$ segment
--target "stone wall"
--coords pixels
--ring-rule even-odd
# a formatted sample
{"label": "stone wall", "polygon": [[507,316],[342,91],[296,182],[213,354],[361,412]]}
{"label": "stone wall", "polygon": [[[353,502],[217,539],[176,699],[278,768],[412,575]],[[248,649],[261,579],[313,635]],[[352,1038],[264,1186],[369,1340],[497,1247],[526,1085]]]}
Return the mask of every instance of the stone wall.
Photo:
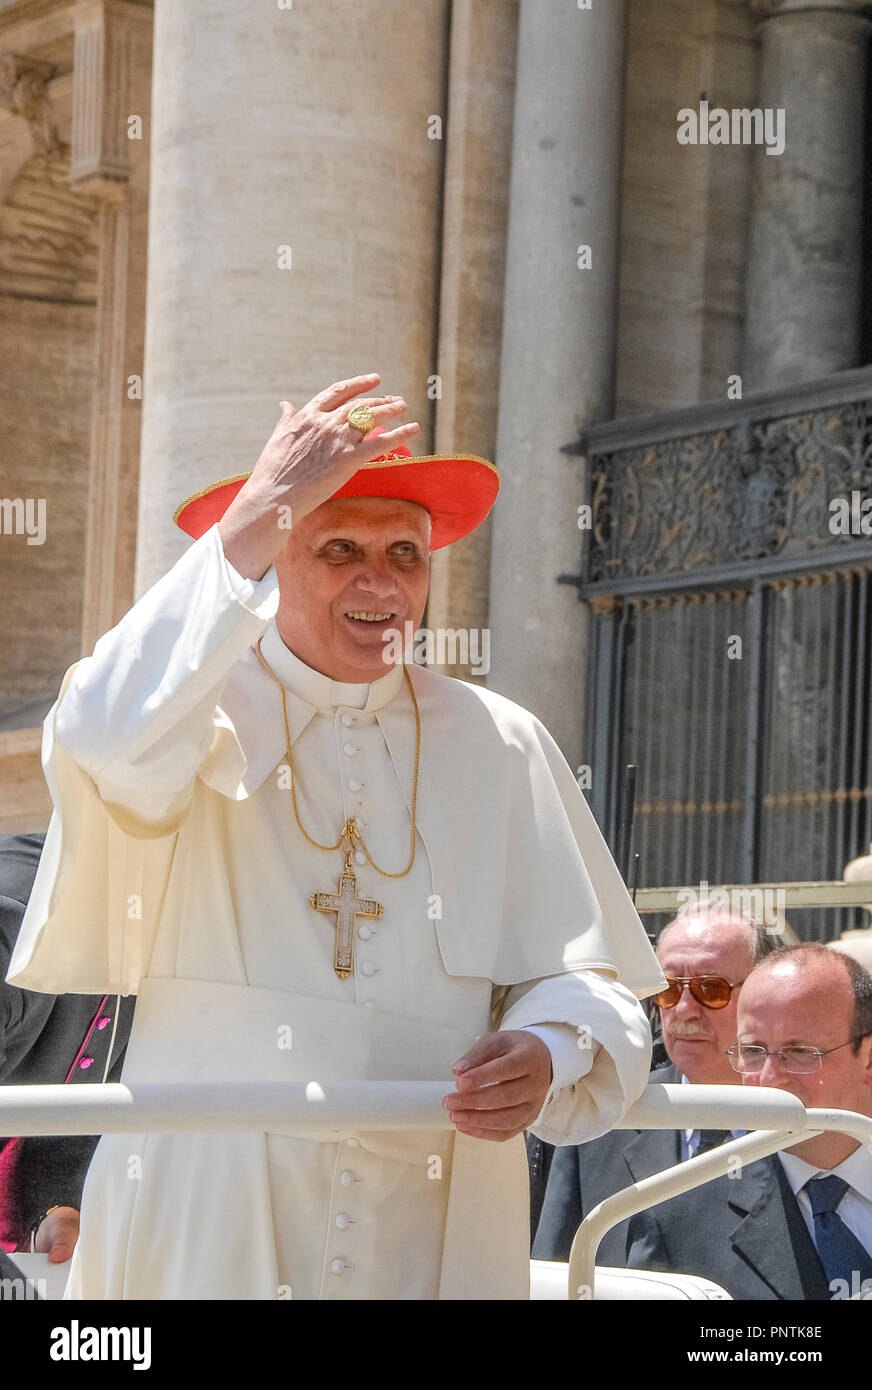
{"label": "stone wall", "polygon": [[0,406],[2,461],[0,472],[0,738],[0,830],[44,829],[51,807],[40,764],[41,720],[55,699],[63,674],[129,606],[132,599],[141,400],[144,328],[152,19],[149,0],[20,0],[0,7]]}
{"label": "stone wall", "polygon": [[0,664],[0,731],[36,727],[54,701],[63,672],[80,654],[88,501],[88,468],[93,381],[94,305],[46,302],[0,295],[0,417],[3,435],[2,497],[45,503],[45,540],[23,534],[0,534],[0,581],[3,660]]}

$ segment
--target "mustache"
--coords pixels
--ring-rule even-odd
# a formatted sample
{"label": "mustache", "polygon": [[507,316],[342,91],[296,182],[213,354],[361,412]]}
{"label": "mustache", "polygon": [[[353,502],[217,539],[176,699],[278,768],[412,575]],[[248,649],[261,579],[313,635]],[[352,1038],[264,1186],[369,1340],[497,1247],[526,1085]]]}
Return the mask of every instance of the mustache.
{"label": "mustache", "polygon": [[695,1021],[689,1020],[687,1021],[677,1021],[664,1028],[667,1035],[674,1038],[687,1037],[709,1037],[708,1031]]}

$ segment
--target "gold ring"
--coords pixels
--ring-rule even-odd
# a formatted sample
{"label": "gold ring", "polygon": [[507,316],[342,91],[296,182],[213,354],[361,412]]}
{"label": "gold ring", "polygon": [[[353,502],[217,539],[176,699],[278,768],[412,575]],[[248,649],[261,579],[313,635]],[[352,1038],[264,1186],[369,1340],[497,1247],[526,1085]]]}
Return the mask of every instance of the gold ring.
{"label": "gold ring", "polygon": [[349,425],[360,431],[362,437],[368,434],[374,425],[374,415],[372,410],[367,404],[359,404],[350,411],[346,418]]}

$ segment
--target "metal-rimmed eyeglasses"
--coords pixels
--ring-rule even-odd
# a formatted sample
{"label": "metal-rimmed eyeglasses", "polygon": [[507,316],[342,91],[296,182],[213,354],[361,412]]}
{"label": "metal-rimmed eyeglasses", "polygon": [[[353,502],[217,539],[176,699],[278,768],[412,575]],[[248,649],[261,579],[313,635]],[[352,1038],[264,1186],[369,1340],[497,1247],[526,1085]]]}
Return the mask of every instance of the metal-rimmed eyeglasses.
{"label": "metal-rimmed eyeglasses", "polygon": [[839,1046],[823,1050],[809,1046],[800,1046],[770,1050],[760,1045],[738,1044],[726,1049],[726,1054],[734,1071],[744,1074],[760,1073],[768,1056],[777,1057],[786,1071],[795,1074],[808,1074],[821,1068],[823,1057],[861,1040],[870,1034],[865,1033],[849,1039]]}

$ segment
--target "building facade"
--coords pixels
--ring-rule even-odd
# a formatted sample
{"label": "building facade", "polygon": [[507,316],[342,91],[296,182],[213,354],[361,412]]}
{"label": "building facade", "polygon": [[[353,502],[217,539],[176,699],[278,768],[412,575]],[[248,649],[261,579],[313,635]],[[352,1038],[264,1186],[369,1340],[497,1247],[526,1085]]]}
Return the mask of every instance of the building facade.
{"label": "building facade", "polygon": [[[179,499],[210,481],[252,467],[285,398],[299,405],[330,380],[369,369],[408,400],[424,451],[462,450],[495,459],[504,481],[492,518],[471,537],[434,557],[428,627],[490,633],[489,684],[538,713],[586,783],[603,825],[615,829],[621,762],[640,763],[640,815],[650,817],[649,882],[766,871],[787,877],[790,855],[758,848],[790,827],[761,828],[766,798],[843,794],[858,814],[839,831],[816,821],[820,876],[834,876],[870,839],[861,649],[854,641],[849,725],[859,761],[822,749],[811,780],[785,770],[809,720],[840,722],[845,698],[823,633],[863,629],[863,534],[832,537],[830,500],[863,489],[868,358],[867,6],[828,0],[514,0],[283,0],[259,5],[230,0],[0,0],[0,398],[4,423],[0,530],[0,770],[3,830],[42,828],[50,808],[39,765],[40,725],[66,670],[182,552],[170,515]],[[779,752],[765,730],[783,728],[804,649],[817,640],[818,713],[794,715],[795,740]],[[660,654],[687,690],[675,730],[659,717]],[[724,832],[693,826],[687,860],[667,856],[692,803]],[[842,567],[854,578],[820,578],[823,607],[802,608],[797,585]],[[819,465],[794,447],[813,409]],[[778,564],[812,550],[829,555],[817,569]],[[659,770],[678,758],[694,769],[680,786]],[[778,627],[761,584],[795,615]],[[760,433],[780,420],[779,465]],[[693,747],[674,747],[681,728],[693,726]],[[702,749],[732,746],[724,766]],[[741,660],[725,650],[735,636],[745,638]],[[826,461],[851,454],[840,474]]]}

